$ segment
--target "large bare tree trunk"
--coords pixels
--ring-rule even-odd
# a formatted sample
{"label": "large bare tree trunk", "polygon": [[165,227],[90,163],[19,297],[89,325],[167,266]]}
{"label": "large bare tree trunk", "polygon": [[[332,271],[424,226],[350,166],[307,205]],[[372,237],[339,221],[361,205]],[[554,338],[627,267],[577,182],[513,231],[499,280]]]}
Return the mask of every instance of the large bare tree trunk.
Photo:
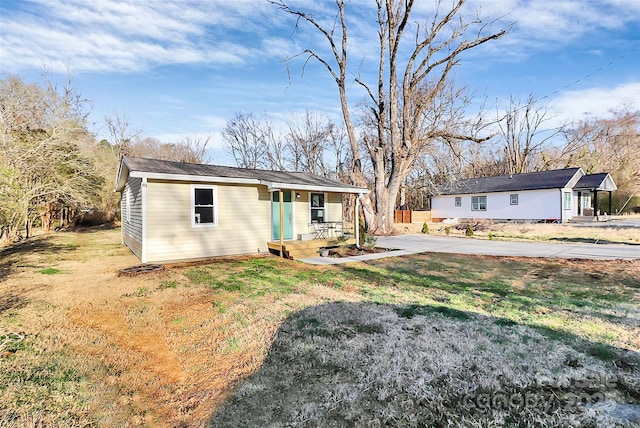
{"label": "large bare tree trunk", "polygon": [[[370,185],[363,172],[363,162],[360,151],[360,142],[365,148],[373,170],[373,192],[362,198],[362,209],[369,232],[375,234],[389,234],[394,232],[394,209],[401,184],[411,171],[417,159],[437,140],[486,140],[461,131],[461,127],[448,121],[455,99],[443,99],[442,95],[449,84],[449,74],[463,52],[503,36],[507,30],[490,32],[491,24],[479,18],[466,22],[460,11],[466,0],[457,0],[441,15],[441,1],[436,1],[437,10],[432,19],[426,26],[409,24],[415,0],[376,0],[377,12],[379,48],[378,78],[375,87],[358,77],[355,81],[366,90],[370,104],[367,109],[372,117],[370,125],[374,132],[363,131],[362,142],[358,139],[352,119],[347,96],[347,55],[348,28],[345,16],[345,0],[335,0],[337,11],[335,19],[326,21],[307,12],[290,7],[285,0],[273,0],[273,4],[316,29],[328,43],[333,57],[325,57],[309,47],[301,54],[318,61],[327,69],[337,84],[342,112],[352,155],[350,177],[352,184],[359,186]],[[403,37],[407,28],[412,28],[412,42],[404,42]],[[409,54],[407,62],[401,65],[400,59],[408,50]],[[333,28],[323,26],[323,22],[333,22]],[[473,32],[469,40],[465,37]],[[413,43],[412,47],[405,43]]]}

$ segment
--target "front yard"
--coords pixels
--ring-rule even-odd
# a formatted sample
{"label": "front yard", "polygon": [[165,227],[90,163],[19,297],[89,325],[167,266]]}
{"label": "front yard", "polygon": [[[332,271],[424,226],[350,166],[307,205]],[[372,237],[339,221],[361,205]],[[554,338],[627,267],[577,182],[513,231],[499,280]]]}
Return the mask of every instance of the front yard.
{"label": "front yard", "polygon": [[640,261],[593,262],[432,254],[390,258],[364,263],[319,267],[271,257],[240,258],[215,261],[205,265],[169,266],[165,272],[130,278],[116,276],[119,269],[139,263],[120,243],[119,229],[51,234],[2,250],[0,262],[0,426],[112,426],[135,425],[162,426],[407,426],[472,425],[558,426],[635,425],[640,418]]}

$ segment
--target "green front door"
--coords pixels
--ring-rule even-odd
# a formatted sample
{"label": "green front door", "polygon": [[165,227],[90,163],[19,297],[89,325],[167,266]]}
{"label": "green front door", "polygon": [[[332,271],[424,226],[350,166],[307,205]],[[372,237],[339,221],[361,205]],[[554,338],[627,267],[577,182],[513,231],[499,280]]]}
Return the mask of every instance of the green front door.
{"label": "green front door", "polygon": [[[289,240],[293,239],[293,216],[292,195],[292,191],[283,191],[284,224],[284,232],[283,237],[285,240]],[[273,240],[280,240],[280,209],[279,192],[272,192],[272,218]]]}

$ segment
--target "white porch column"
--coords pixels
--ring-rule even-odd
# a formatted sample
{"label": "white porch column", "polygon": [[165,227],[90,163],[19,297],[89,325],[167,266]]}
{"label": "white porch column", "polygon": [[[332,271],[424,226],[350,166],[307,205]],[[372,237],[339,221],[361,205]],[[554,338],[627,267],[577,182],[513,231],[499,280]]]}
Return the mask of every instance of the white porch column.
{"label": "white porch column", "polygon": [[356,244],[355,244],[357,248],[360,248],[359,243],[359,200],[361,196],[361,194],[356,194],[354,217],[354,226],[355,230],[354,232],[355,236]]}
{"label": "white porch column", "polygon": [[280,226],[279,224],[280,230],[280,253],[282,258],[284,258],[284,249],[283,251],[284,245],[284,209],[283,194],[283,190],[279,188],[278,192],[279,196],[279,208]]}

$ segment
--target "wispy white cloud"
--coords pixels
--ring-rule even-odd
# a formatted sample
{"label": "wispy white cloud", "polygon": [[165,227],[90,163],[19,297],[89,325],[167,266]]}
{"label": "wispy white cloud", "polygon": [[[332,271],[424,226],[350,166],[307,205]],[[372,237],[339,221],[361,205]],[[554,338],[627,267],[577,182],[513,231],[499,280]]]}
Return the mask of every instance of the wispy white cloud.
{"label": "wispy white cloud", "polygon": [[633,109],[640,110],[640,82],[631,82],[609,87],[597,87],[579,90],[567,91],[561,93],[556,97],[550,100],[549,104],[559,121],[574,120],[585,116],[604,117],[608,116],[611,110],[619,108],[623,106],[627,106]]}
{"label": "wispy white cloud", "polygon": [[2,64],[5,71],[15,72],[25,69],[45,67],[52,71],[65,71],[68,66],[74,71],[141,71],[157,65],[176,64],[236,65],[245,63],[248,58],[256,58],[273,52],[260,50],[260,40],[255,40],[255,47],[247,43],[247,39],[234,39],[221,36],[227,32],[245,32],[257,29],[267,11],[265,2],[257,0],[244,0],[240,2],[216,1],[212,2],[186,1],[179,2],[102,0],[89,2],[78,0],[63,1],[51,0],[35,0],[31,2],[17,2],[2,6],[3,12],[0,16]]}
{"label": "wispy white cloud", "polygon": [[504,0],[487,2],[480,0],[473,0],[470,4],[481,10],[482,15],[493,17],[503,16],[514,24],[509,35],[501,40],[500,44],[512,47],[510,55],[525,55],[533,49],[545,49],[554,50],[559,49],[573,42],[578,38],[588,34],[594,34],[602,30],[613,30],[620,29],[632,22],[638,22],[640,18],[640,2],[619,0]]}

